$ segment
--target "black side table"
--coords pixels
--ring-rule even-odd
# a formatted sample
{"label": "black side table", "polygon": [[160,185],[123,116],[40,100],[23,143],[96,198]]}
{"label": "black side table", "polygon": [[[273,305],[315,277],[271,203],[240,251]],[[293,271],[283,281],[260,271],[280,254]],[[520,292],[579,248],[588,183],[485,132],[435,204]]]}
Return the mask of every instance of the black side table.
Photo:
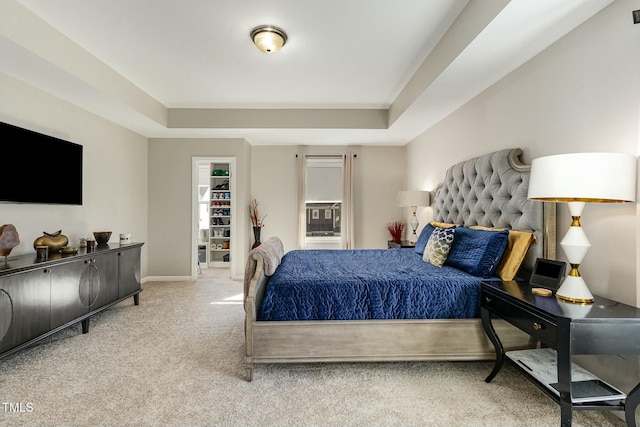
{"label": "black side table", "polygon": [[388,249],[403,248],[413,248],[415,247],[415,243],[413,243],[407,240],[402,240],[401,243],[397,243],[393,241],[388,241]]}
{"label": "black side table", "polygon": [[[493,369],[484,381],[490,382],[501,368],[505,359],[543,390],[561,406],[561,427],[571,426],[573,409],[607,410],[624,410],[627,425],[636,427],[635,411],[640,402],[640,383],[628,395],[611,398],[616,395],[606,388],[606,384],[602,387],[603,393],[587,394],[587,398],[579,395],[579,388],[586,385],[584,381],[573,380],[571,355],[626,354],[640,354],[640,309],[595,295],[595,303],[586,305],[558,301],[554,296],[541,296],[533,294],[530,285],[525,282],[496,282],[481,283],[481,316],[483,328],[496,349],[496,361]],[[551,352],[557,369],[557,383],[552,384],[544,383],[535,368],[527,365],[513,355],[523,353],[519,351],[506,353],[491,323],[492,315],[497,315],[520,329],[551,349],[529,349],[530,354],[536,351]],[[598,378],[588,384],[600,384]]]}

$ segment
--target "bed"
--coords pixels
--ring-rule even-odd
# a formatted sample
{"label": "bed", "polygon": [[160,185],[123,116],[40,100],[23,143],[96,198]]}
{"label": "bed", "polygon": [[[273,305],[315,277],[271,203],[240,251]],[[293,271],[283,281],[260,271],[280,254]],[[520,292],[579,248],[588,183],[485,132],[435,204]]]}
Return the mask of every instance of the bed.
{"label": "bed", "polygon": [[[452,165],[447,171],[443,183],[434,190],[434,222],[424,227],[415,249],[365,249],[341,251],[285,251],[278,237],[272,237],[250,252],[246,264],[244,297],[245,315],[245,359],[247,380],[252,381],[255,363],[274,363],[447,360],[490,360],[496,357],[494,349],[483,331],[479,317],[479,281],[498,280],[494,270],[481,278],[475,270],[472,275],[453,266],[434,267],[424,262],[420,247],[435,229],[441,231],[452,224],[464,226],[455,233],[473,229],[492,229],[486,233],[515,235],[514,230],[535,236],[535,243],[530,246],[516,276],[525,279],[537,257],[555,258],[555,205],[527,200],[527,191],[530,166],[520,162],[521,149],[506,149]],[[427,291],[404,288],[406,281],[417,282],[424,273],[446,285],[447,292],[453,295],[455,310],[430,305],[431,297]],[[493,324],[507,350],[532,347],[529,336],[502,321]],[[329,269],[326,283],[318,285],[321,291],[311,296],[306,285],[311,270]],[[303,301],[294,311],[283,309],[294,296]],[[313,265],[299,265],[305,258],[313,260]],[[384,273],[372,270],[374,265],[381,266]],[[274,289],[280,288],[286,293],[279,295]],[[365,298],[368,306],[357,306]],[[364,266],[356,272],[354,265]]]}

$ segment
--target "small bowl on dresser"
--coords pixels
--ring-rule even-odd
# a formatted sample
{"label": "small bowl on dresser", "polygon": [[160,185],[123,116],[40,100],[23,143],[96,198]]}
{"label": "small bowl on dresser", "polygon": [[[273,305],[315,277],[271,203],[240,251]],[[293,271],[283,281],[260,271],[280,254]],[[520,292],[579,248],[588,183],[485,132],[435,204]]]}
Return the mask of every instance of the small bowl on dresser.
{"label": "small bowl on dresser", "polygon": [[77,247],[67,246],[63,246],[60,250],[61,253],[65,255],[74,254],[75,254],[78,252],[78,248]]}
{"label": "small bowl on dresser", "polygon": [[98,232],[93,232],[93,234],[98,245],[106,245],[108,242],[111,236],[112,232],[110,231],[100,231]]}

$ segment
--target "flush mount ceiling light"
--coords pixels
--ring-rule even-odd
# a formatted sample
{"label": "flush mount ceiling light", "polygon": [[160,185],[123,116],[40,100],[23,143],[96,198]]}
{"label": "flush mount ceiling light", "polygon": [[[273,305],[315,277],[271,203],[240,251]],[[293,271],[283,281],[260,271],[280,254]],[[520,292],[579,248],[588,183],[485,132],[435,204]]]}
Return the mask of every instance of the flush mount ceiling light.
{"label": "flush mount ceiling light", "polygon": [[250,34],[251,38],[258,49],[266,53],[274,53],[279,51],[283,47],[287,40],[287,34],[281,28],[271,25],[261,25],[253,29]]}

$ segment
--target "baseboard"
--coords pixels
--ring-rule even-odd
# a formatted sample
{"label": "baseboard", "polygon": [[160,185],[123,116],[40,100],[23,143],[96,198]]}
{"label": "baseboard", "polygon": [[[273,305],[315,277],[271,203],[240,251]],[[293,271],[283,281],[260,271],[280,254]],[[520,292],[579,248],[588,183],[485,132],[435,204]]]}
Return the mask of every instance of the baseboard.
{"label": "baseboard", "polygon": [[191,277],[192,276],[147,276],[141,280],[142,285],[143,284],[148,282],[159,281],[178,281],[176,282],[185,281],[193,281]]}
{"label": "baseboard", "polygon": [[[174,281],[178,282],[185,281],[194,281],[190,276],[148,276],[141,279],[142,284],[149,282],[160,281]],[[229,278],[235,281],[243,281],[245,276],[239,276],[235,275]]]}

